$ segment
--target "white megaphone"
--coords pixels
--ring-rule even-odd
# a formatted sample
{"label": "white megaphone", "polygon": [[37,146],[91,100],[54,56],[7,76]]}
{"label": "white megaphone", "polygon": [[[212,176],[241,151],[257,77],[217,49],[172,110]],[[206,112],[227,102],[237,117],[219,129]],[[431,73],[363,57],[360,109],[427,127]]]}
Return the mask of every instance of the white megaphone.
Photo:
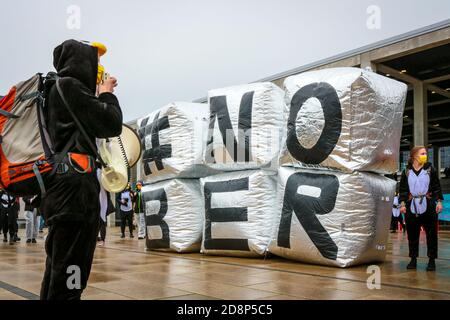
{"label": "white megaphone", "polygon": [[100,181],[104,189],[109,192],[116,193],[120,192],[125,189],[129,181],[129,169],[136,165],[141,155],[141,142],[136,132],[132,128],[127,125],[123,124],[122,128],[122,132],[120,136],[106,139],[99,139],[98,144],[99,154],[106,166],[102,168],[102,172]]}

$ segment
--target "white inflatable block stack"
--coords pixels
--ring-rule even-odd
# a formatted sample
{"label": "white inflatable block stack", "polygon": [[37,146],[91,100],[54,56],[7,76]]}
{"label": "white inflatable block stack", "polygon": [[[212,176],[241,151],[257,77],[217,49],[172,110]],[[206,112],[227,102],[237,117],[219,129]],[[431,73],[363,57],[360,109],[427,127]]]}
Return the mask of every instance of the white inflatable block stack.
{"label": "white inflatable block stack", "polygon": [[[387,243],[391,214],[392,202],[397,182],[377,174],[357,172],[350,174],[337,171],[325,170],[311,170],[283,167],[279,169],[278,184],[277,219],[269,251],[281,257],[309,263],[342,267],[346,267],[359,264],[383,261],[386,254]],[[283,219],[282,229],[280,234],[280,223]],[[296,215],[295,211],[299,213],[300,219]]]}
{"label": "white inflatable block stack", "polygon": [[[271,82],[247,84],[208,91],[208,100],[210,107],[210,118],[209,129],[205,154],[205,161],[211,168],[223,171],[232,171],[263,168],[277,170],[279,152],[282,135],[282,129],[285,125],[284,108],[284,91]],[[238,147],[234,150],[234,140]],[[246,148],[245,140],[249,141]]]}
{"label": "white inflatable block stack", "polygon": [[244,257],[263,257],[268,248],[271,238],[276,215],[276,173],[265,170],[248,170],[221,174],[200,179],[205,202],[205,222],[201,252],[207,254]]}
{"label": "white inflatable block stack", "polygon": [[407,88],[405,84],[369,71],[356,68],[334,68],[308,72],[286,78],[284,84],[286,95],[285,99],[288,122],[287,138],[282,143],[280,158],[280,165],[304,167],[309,165],[333,168],[349,172],[356,170],[387,174],[397,171],[402,124],[402,120]]}
{"label": "white inflatable block stack", "polygon": [[198,252],[200,248],[204,216],[204,204],[200,189],[200,184],[198,179],[172,179],[148,185],[146,185],[142,188],[142,194],[145,205],[145,209],[147,234],[146,245],[148,249],[155,250],[181,252]]}
{"label": "white inflatable block stack", "polygon": [[197,178],[206,176],[215,173],[215,172],[203,164],[203,158],[206,135],[209,117],[209,107],[207,104],[180,102],[175,102],[167,105],[143,118],[138,120],[138,130],[143,148],[143,154],[141,162],[141,172],[142,180],[146,183],[152,183],[173,178]]}

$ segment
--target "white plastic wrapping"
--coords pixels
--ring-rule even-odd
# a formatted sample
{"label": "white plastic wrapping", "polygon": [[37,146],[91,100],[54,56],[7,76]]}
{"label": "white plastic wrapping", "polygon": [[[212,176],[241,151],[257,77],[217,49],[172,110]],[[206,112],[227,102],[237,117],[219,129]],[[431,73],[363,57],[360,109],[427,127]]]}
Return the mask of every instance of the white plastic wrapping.
{"label": "white plastic wrapping", "polygon": [[222,174],[200,179],[205,202],[205,226],[203,232],[202,253],[232,256],[251,257],[257,257],[265,254],[271,239],[271,235],[276,215],[275,207],[276,195],[276,173],[260,170],[249,170]]}
{"label": "white plastic wrapping", "polygon": [[369,71],[356,68],[334,68],[308,72],[286,78],[284,84],[286,95],[286,110],[288,127],[285,131],[286,136],[281,147],[280,164],[301,166],[312,165],[334,168],[350,172],[354,170],[375,172],[385,174],[397,171],[399,154],[399,148],[402,126],[402,119],[407,89],[405,84]]}
{"label": "white plastic wrapping", "polygon": [[309,170],[284,167],[279,169],[278,184],[277,218],[269,251],[281,257],[310,263],[343,267],[359,264],[381,261],[385,258],[392,203],[396,185],[395,181],[376,174],[355,172],[351,174],[328,170]]}
{"label": "white plastic wrapping", "polygon": [[143,118],[138,120],[139,135],[141,139],[143,150],[141,165],[142,180],[147,183],[151,183],[172,178],[194,178],[203,177],[213,173],[212,170],[203,164],[203,159],[204,149],[209,118],[209,106],[206,104],[179,102],[171,103]]}
{"label": "white plastic wrapping", "polygon": [[198,179],[173,179],[164,181],[149,185],[145,185],[142,189],[142,194],[145,205],[145,215],[147,235],[146,244],[148,249],[155,250],[182,252],[198,252],[200,247],[204,217],[204,204],[200,189],[200,184]]}
{"label": "white plastic wrapping", "polygon": [[267,82],[263,83],[255,83],[212,90],[208,91],[208,99],[210,106],[210,119],[205,158],[205,162],[215,169],[223,171],[231,171],[262,168],[277,169],[282,132],[285,121],[283,112],[284,108],[284,91],[272,83]]}

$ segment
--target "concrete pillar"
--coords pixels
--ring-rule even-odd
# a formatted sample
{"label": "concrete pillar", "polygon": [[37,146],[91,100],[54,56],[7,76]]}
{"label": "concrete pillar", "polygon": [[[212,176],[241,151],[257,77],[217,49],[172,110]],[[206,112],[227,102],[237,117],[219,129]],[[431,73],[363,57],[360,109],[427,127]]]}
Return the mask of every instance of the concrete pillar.
{"label": "concrete pillar", "polygon": [[433,146],[433,166],[437,171],[440,178],[441,164],[440,147],[437,146]]}
{"label": "concrete pillar", "polygon": [[377,65],[371,61],[371,58],[369,53],[362,53],[360,56],[360,65],[361,69],[365,69],[369,68],[371,71],[376,72],[377,72]]}
{"label": "concrete pillar", "polygon": [[423,82],[419,82],[414,84],[414,145],[417,146],[421,145],[426,146],[428,143],[428,130],[427,97],[427,90]]}

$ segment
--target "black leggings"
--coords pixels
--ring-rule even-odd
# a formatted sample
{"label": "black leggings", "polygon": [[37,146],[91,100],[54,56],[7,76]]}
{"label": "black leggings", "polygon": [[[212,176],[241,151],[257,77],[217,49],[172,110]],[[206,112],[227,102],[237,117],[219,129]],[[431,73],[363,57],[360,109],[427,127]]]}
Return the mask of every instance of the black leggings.
{"label": "black leggings", "polygon": [[121,233],[124,234],[125,234],[125,229],[127,224],[128,224],[130,235],[133,234],[133,210],[129,211],[122,211],[121,209]]}

